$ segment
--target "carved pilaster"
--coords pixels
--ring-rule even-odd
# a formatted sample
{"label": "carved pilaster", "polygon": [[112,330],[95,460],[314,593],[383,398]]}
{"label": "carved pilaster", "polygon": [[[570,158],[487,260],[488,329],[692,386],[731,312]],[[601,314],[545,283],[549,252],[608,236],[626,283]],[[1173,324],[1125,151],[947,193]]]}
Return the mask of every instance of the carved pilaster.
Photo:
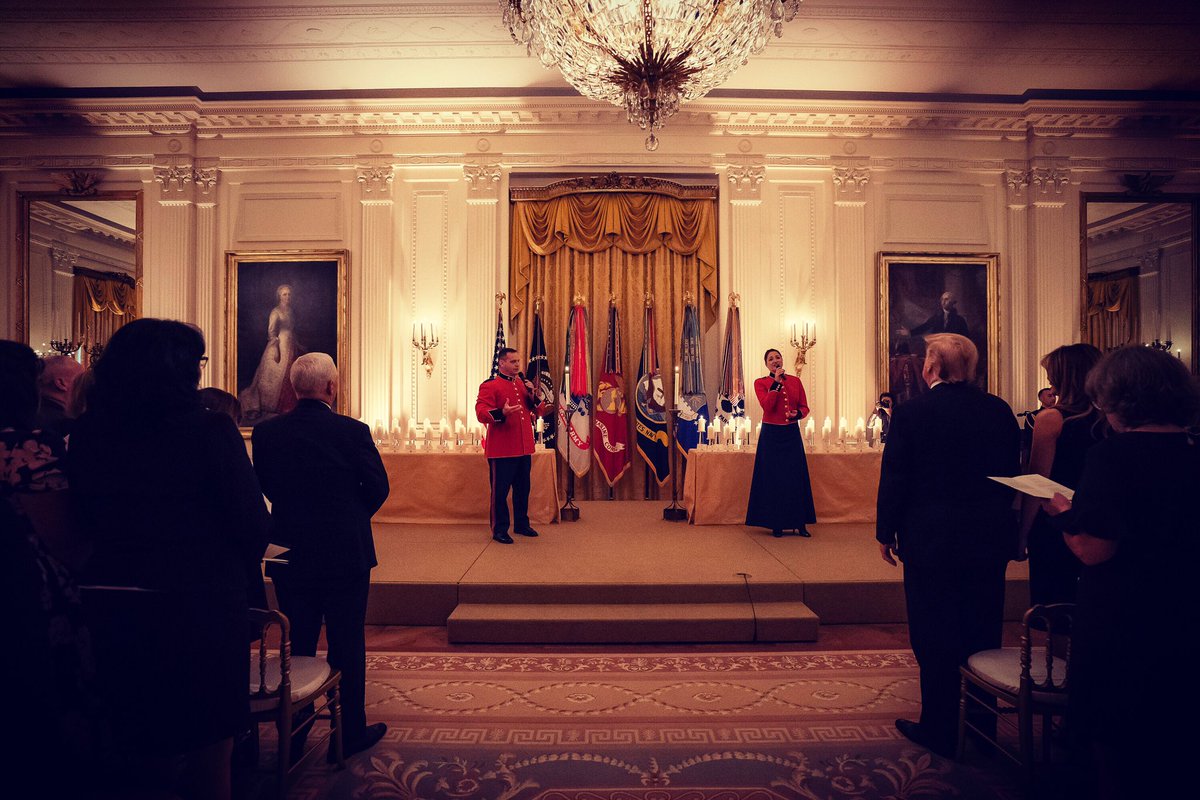
{"label": "carved pilaster", "polygon": [[207,196],[211,194],[219,178],[219,170],[215,168],[208,168],[204,169],[195,169],[193,173],[193,180],[195,184],[200,190],[201,194]]}
{"label": "carved pilaster", "polygon": [[357,169],[357,179],[364,197],[372,197],[376,199],[390,199],[392,186],[394,179],[394,168],[390,166],[375,166]]}
{"label": "carved pilaster", "polygon": [[1027,191],[1031,181],[1031,174],[1029,170],[1021,169],[1007,169],[1004,173],[1004,178],[1007,194],[1007,200],[1010,205],[1016,203],[1024,204],[1027,199]]}
{"label": "carved pilaster", "polygon": [[[1006,233],[1008,260],[1008,269],[1001,271],[1001,297],[1010,299],[1007,320],[1002,322],[1003,331],[1000,338],[1001,362],[1011,364],[1010,382],[1006,386],[1001,375],[1000,393],[1009,399],[1014,408],[1020,410],[1025,408],[1037,389],[1038,357],[1032,347],[1035,326],[1032,282],[1030,276],[1030,220],[1028,204],[1031,172],[1022,165],[1007,169],[1002,173],[1006,195]],[[1003,349],[1005,344],[1010,348],[1007,352]]]}
{"label": "carved pilaster", "polygon": [[480,202],[491,203],[498,200],[503,168],[498,164],[481,164],[469,164],[464,166],[464,177],[468,186],[468,203],[476,203]]}
{"label": "carved pilaster", "polygon": [[1050,194],[1059,195],[1063,194],[1063,187],[1069,183],[1070,177],[1070,170],[1054,167],[1038,167],[1030,170],[1030,179],[1037,193],[1041,195],[1046,195]]}
{"label": "carved pilaster", "polygon": [[160,197],[164,200],[181,200],[190,198],[190,188],[195,178],[195,174],[191,165],[174,165],[154,168],[154,180],[160,184]]}
{"label": "carved pilaster", "polygon": [[867,167],[850,166],[846,167],[835,167],[833,171],[833,182],[835,190],[835,197],[836,201],[855,200],[860,200],[864,198],[865,189],[870,179],[870,171]]}
{"label": "carved pilaster", "polygon": [[765,178],[765,168],[760,165],[731,165],[727,171],[728,178],[731,191],[731,203],[756,203],[761,202],[761,186]]}

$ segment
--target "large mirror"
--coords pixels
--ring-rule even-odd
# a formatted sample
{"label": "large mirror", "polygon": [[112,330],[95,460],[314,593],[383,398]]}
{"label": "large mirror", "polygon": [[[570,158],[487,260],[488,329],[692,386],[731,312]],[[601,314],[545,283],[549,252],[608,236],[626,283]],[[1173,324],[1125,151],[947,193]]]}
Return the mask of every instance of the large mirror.
{"label": "large mirror", "polygon": [[1198,197],[1190,195],[1083,195],[1083,253],[1082,338],[1104,351],[1135,342],[1164,349],[1182,359],[1195,374],[1197,370],[1197,239],[1196,234]]}
{"label": "large mirror", "polygon": [[43,193],[22,193],[20,202],[23,261],[18,298],[20,306],[17,320],[25,340],[40,354],[71,353],[85,363],[101,350],[116,329],[138,316],[140,303],[142,206],[140,192],[99,192],[84,196]]}

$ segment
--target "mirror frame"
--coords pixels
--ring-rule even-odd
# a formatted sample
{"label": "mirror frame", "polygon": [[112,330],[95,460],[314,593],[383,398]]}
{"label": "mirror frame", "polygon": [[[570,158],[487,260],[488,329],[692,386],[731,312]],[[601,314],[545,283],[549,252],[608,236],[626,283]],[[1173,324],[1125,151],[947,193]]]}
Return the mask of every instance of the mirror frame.
{"label": "mirror frame", "polygon": [[30,301],[29,297],[30,259],[30,213],[32,204],[41,201],[84,200],[88,201],[135,200],[135,223],[134,252],[135,274],[135,297],[139,315],[143,307],[143,190],[119,190],[114,191],[98,191],[88,194],[79,194],[61,191],[18,192],[18,244],[20,263],[16,272],[16,340],[30,345]]}
{"label": "mirror frame", "polygon": [[1093,193],[1082,192],[1080,196],[1080,289],[1079,326],[1080,340],[1086,331],[1087,287],[1088,276],[1087,229],[1087,214],[1088,204],[1094,202],[1186,204],[1191,206],[1192,321],[1191,326],[1191,354],[1189,369],[1193,375],[1200,373],[1200,353],[1196,352],[1200,340],[1200,243],[1197,238],[1200,233],[1200,193],[1147,193],[1127,192]]}

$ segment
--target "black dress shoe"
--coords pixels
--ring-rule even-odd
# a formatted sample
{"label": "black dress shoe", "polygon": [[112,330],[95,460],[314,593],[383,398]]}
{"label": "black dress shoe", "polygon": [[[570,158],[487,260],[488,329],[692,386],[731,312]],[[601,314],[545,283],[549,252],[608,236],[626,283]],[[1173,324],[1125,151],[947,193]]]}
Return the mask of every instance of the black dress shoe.
{"label": "black dress shoe", "polygon": [[781,538],[784,536],[784,532],[780,529],[776,529],[772,531],[773,537],[777,538]]}
{"label": "black dress shoe", "polygon": [[945,758],[953,758],[955,754],[955,747],[950,743],[936,742],[918,722],[898,718],[895,722],[896,729],[909,740]]}
{"label": "black dress shoe", "polygon": [[497,534],[493,534],[493,540],[502,544],[511,544],[515,542],[508,533],[499,533]]}
{"label": "black dress shoe", "polygon": [[796,532],[798,536],[806,538],[811,538],[812,534],[808,531],[806,527],[800,527]]}
{"label": "black dress shoe", "polygon": [[523,529],[515,530],[518,535],[529,537],[536,537],[539,535],[537,531],[531,528],[527,528]]}
{"label": "black dress shoe", "polygon": [[[350,741],[343,741],[343,757],[348,758],[377,744],[387,731],[387,725],[381,722],[367,726],[359,737]],[[327,755],[327,763],[336,763],[336,757],[332,745]]]}

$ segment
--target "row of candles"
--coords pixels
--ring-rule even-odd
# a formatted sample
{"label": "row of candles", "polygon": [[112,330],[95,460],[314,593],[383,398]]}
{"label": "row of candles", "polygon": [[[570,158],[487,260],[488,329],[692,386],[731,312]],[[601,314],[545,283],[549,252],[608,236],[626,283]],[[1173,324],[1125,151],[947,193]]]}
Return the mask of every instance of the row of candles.
{"label": "row of candles", "polygon": [[[383,420],[376,419],[373,429],[373,437],[377,445],[413,449],[431,448],[435,446],[450,450],[468,447],[476,448],[483,444],[484,426],[476,420],[465,421],[460,418],[451,421],[444,416],[436,425],[427,417],[420,424],[413,418],[409,419],[405,428],[401,428],[399,418],[393,418],[390,430],[384,427]],[[541,442],[543,438],[545,423],[544,419],[537,418],[535,428],[536,439]]]}
{"label": "row of candles", "polygon": [[[698,417],[698,427],[703,433],[702,445],[739,448],[743,446],[752,446],[761,434],[762,422],[752,426],[750,418],[737,418],[723,422],[719,417],[706,424],[705,417]],[[877,416],[868,426],[860,416],[853,429],[849,428],[846,417],[840,418],[837,439],[833,438],[832,419],[827,416],[824,420],[821,431],[821,445],[827,450],[836,445],[865,445],[874,447],[882,442],[882,422]],[[803,433],[807,448],[811,451],[816,447],[816,435],[815,420],[810,417],[804,427]]]}

